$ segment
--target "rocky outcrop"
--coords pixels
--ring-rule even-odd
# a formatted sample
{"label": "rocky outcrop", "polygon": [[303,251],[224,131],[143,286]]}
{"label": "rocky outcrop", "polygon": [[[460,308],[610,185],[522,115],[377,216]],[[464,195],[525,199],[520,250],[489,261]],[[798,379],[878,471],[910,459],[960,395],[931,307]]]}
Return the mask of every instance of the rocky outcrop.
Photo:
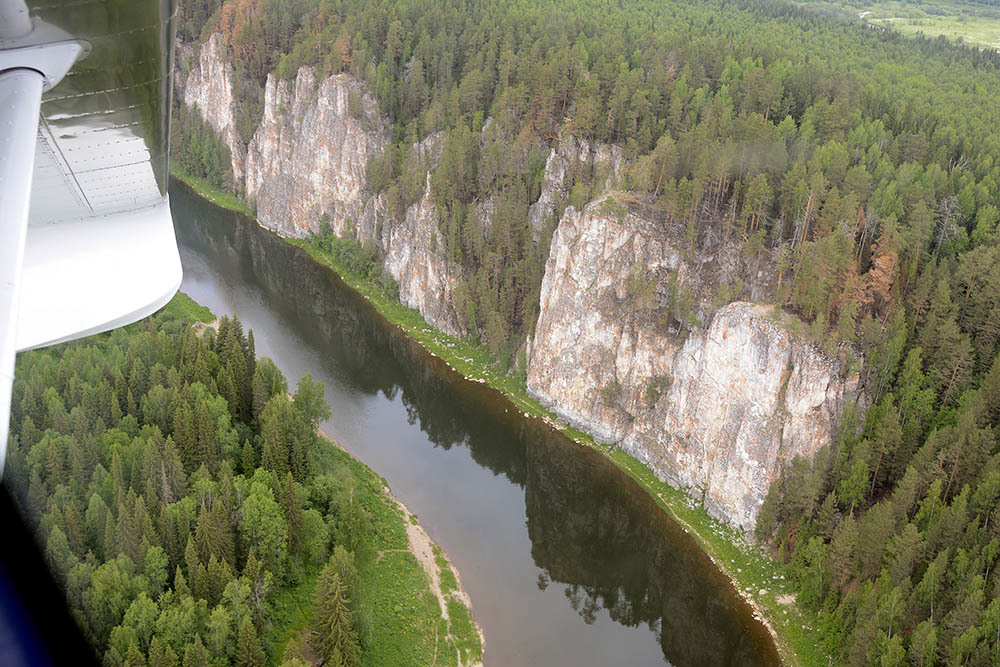
{"label": "rocky outcrop", "polygon": [[202,117],[219,135],[230,149],[234,183],[243,184],[246,149],[239,135],[235,121],[235,110],[233,92],[234,67],[224,57],[225,48],[222,35],[216,32],[201,46],[197,58],[183,86],[183,101],[188,108],[196,107]]}
{"label": "rocky outcrop", "polygon": [[[604,441],[617,443],[651,467],[663,479],[698,491],[711,513],[747,530],[752,527],[769,485],[786,461],[798,455],[808,457],[830,440],[840,411],[856,392],[856,378],[844,379],[839,365],[771,319],[771,308],[747,302],[766,300],[774,291],[773,276],[708,225],[693,250],[684,230],[666,225],[640,202],[615,192],[624,161],[621,149],[564,136],[549,148],[538,199],[527,210],[535,241],[541,242],[558,217],[543,281],[537,325],[528,346],[528,391],[569,421]],[[260,222],[282,235],[300,237],[319,231],[325,216],[336,234],[375,242],[386,269],[399,283],[401,302],[419,310],[431,325],[457,336],[465,332],[455,302],[462,271],[447,256],[428,182],[421,197],[404,211],[389,215],[386,195],[372,195],[366,184],[367,163],[389,146],[388,126],[362,84],[346,74],[320,79],[310,67],[302,67],[291,81],[267,77],[262,121],[244,151],[234,122],[233,67],[225,62],[222,37],[214,34],[202,47],[183,85],[185,103],[198,109],[232,149],[235,180],[256,207]],[[431,172],[442,148],[441,135],[432,135],[415,147]],[[474,203],[478,221],[488,231],[497,203],[488,198]],[[580,211],[566,204],[596,191],[605,193]]]}
{"label": "rocky outcrop", "polygon": [[[224,60],[222,35],[215,34],[206,41],[184,85],[184,99],[189,106],[196,106],[204,119],[223,136],[232,149],[234,173],[247,198],[256,205],[258,220],[282,236],[303,237],[320,231],[325,216],[336,235],[374,241],[382,251],[385,268],[399,282],[401,302],[418,309],[431,325],[456,335],[463,331],[451,302],[458,269],[446,259],[428,190],[398,221],[385,214],[385,198],[367,192],[366,172],[368,161],[385,150],[389,141],[387,125],[378,112],[376,102],[360,82],[345,73],[320,80],[311,67],[301,67],[293,80],[279,80],[270,74],[265,84],[263,117],[247,148],[243,149],[234,125],[232,66]],[[432,167],[440,150],[440,134],[427,137],[417,148]]]}
{"label": "rocky outcrop", "polygon": [[460,271],[458,266],[444,258],[439,250],[446,246],[435,220],[434,206],[430,199],[429,176],[422,200],[408,208],[404,221],[396,223],[388,221],[383,229],[382,241],[385,249],[384,265],[399,285],[400,300],[403,304],[418,310],[429,323],[451,335],[460,336],[463,330],[454,307],[453,291]]}
{"label": "rocky outcrop", "polygon": [[388,142],[386,130],[377,112],[376,103],[352,77],[341,74],[318,81],[312,68],[302,67],[294,80],[279,81],[271,74],[266,81],[263,119],[248,147],[245,191],[248,198],[256,203],[258,217],[263,224],[283,235],[301,237],[320,231],[320,221],[326,214],[336,235],[344,235],[349,225],[358,226],[366,214],[370,218],[374,212],[366,212],[365,177],[368,160],[383,151]]}
{"label": "rocky outcrop", "polygon": [[557,216],[561,206],[568,198],[571,186],[576,178],[583,175],[575,172],[583,171],[601,183],[600,190],[609,190],[621,169],[624,159],[621,147],[597,143],[567,135],[563,137],[552,147],[546,160],[540,196],[529,208],[528,218],[535,240],[539,237],[545,226]]}
{"label": "rocky outcrop", "polygon": [[528,390],[564,418],[606,442],[618,443],[667,482],[698,491],[710,513],[748,531],[752,528],[771,481],[779,474],[782,464],[798,455],[809,457],[830,440],[843,405],[856,393],[857,378],[843,379],[840,365],[772,319],[773,307],[737,301],[712,314],[709,297],[720,276],[733,270],[720,264],[721,251],[711,258],[681,254],[682,240],[651,222],[648,216],[602,199],[579,211],[568,208],[553,237],[541,291],[540,314],[531,346],[528,370]]}

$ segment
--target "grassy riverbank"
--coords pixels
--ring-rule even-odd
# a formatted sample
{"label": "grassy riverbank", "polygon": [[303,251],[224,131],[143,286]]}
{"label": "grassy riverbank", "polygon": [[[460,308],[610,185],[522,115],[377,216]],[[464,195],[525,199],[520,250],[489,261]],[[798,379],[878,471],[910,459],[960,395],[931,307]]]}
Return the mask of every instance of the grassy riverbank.
{"label": "grassy riverbank", "polygon": [[[363,596],[359,604],[366,622],[362,665],[374,667],[385,665],[429,665],[453,667],[474,665],[482,661],[483,641],[478,627],[472,620],[469,598],[461,586],[458,574],[439,545],[432,543],[413,515],[393,497],[385,480],[324,433],[321,442],[329,444],[313,452],[316,474],[329,475],[350,486],[352,500],[363,506],[370,528],[363,531],[367,538],[354,554]],[[272,623],[263,638],[271,656],[281,659],[290,643],[301,645],[307,638],[313,615],[313,598],[322,567],[316,563],[302,565],[290,582],[278,585],[269,600]],[[199,327],[216,321],[215,313],[180,291],[162,310],[171,317]]]}
{"label": "grassy riverbank", "polygon": [[644,488],[696,541],[734,585],[770,629],[783,662],[790,665],[821,666],[829,665],[829,659],[822,648],[815,615],[800,610],[794,602],[794,591],[786,575],[786,568],[760,549],[747,543],[731,528],[709,516],[706,510],[686,493],[658,480],[650,469],[618,448],[596,442],[591,436],[561,422],[556,415],[529,396],[522,381],[509,372],[484,348],[469,341],[450,336],[429,325],[417,311],[403,305],[381,285],[376,285],[341,261],[314,240],[286,239],[289,243],[305,250],[314,260],[338,273],[347,284],[366,298],[380,314],[468,379],[487,383],[505,395],[508,400],[526,416],[541,419],[580,445],[599,451]]}
{"label": "grassy riverbank", "polygon": [[256,219],[256,212],[233,193],[217,189],[204,179],[189,173],[173,160],[170,165],[171,175],[182,181],[200,196],[223,208],[235,211]]}
{"label": "grassy riverbank", "polygon": [[561,422],[557,416],[529,395],[524,384],[510,373],[483,347],[448,335],[429,325],[415,309],[409,308],[341,263],[312,240],[286,239],[289,243],[303,249],[318,262],[336,271],[348,285],[366,297],[380,314],[468,379],[487,383],[501,392],[525,415],[543,420],[579,444],[601,452],[638,483],[693,537],[770,627],[783,661],[792,665],[828,665],[828,658],[821,649],[818,634],[812,630],[818,621],[814,615],[802,613],[794,602],[794,591],[786,576],[786,568],[760,549],[748,543],[730,527],[713,518],[685,492],[657,479],[648,467],[618,448],[595,441],[593,437]]}
{"label": "grassy riverbank", "polygon": [[[331,445],[322,456],[322,469],[349,470],[355,485],[354,497],[370,515],[374,538],[357,560],[362,592],[361,608],[368,620],[367,639],[362,656],[362,665],[372,666],[403,664],[455,667],[476,664],[482,660],[483,645],[477,628],[470,620],[471,610],[455,596],[448,596],[443,602],[434,582],[446,579],[457,581],[452,565],[446,558],[427,564],[419,558],[420,545],[411,536],[418,519],[393,497],[384,479],[329,438],[324,436]],[[306,574],[298,585],[284,590],[275,600],[276,618],[270,639],[275,655],[281,656],[289,642],[301,641],[311,621],[313,592],[320,572],[318,567]],[[417,529],[432,547],[440,550],[439,546],[429,541],[422,529]],[[441,609],[446,605],[450,613],[447,618]],[[461,608],[452,611],[453,602]]]}
{"label": "grassy riverbank", "polygon": [[[362,665],[374,667],[393,664],[434,665],[444,667],[475,664],[481,661],[483,646],[477,628],[471,621],[470,610],[455,596],[446,598],[451,618],[445,618],[432,579],[457,579],[447,559],[434,564],[436,571],[432,574],[419,559],[408,536],[408,528],[417,520],[393,498],[384,480],[362,462],[354,458],[338,445],[333,443],[326,455],[329,465],[337,469],[350,469],[355,485],[355,496],[369,514],[375,538],[357,562],[362,593],[361,608],[368,620]],[[313,596],[320,572],[318,565],[305,571],[297,584],[281,590],[271,603],[274,611],[273,625],[267,639],[272,655],[281,656],[289,645],[305,641],[312,618]],[[452,610],[453,601],[460,609]]]}

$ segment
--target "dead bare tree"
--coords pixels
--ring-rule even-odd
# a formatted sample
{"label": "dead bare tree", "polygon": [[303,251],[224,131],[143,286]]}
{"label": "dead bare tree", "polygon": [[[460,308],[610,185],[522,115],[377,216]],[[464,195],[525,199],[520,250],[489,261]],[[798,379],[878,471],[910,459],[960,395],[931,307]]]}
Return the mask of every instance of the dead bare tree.
{"label": "dead bare tree", "polygon": [[934,256],[936,260],[941,247],[958,233],[958,227],[955,220],[958,209],[958,201],[957,196],[953,195],[941,200],[935,215],[935,243]]}

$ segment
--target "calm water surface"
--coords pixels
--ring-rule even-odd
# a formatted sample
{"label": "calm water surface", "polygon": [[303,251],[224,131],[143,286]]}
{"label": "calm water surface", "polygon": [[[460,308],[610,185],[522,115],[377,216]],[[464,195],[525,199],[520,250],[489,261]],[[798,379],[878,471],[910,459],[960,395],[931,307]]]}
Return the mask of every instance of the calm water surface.
{"label": "calm water surface", "polygon": [[577,446],[538,421],[524,418],[488,387],[466,381],[390,325],[334,275],[247,218],[215,207],[176,183],[170,190],[185,276],[182,289],[218,314],[235,313],[254,331],[257,353],[272,357],[293,385],[307,371],[324,383],[333,416],[322,428],[382,475],[458,567],[486,636],[486,663],[491,666],[686,665],[770,665],[779,663],[772,642],[730,585],[686,534],[632,481],[599,454]]}

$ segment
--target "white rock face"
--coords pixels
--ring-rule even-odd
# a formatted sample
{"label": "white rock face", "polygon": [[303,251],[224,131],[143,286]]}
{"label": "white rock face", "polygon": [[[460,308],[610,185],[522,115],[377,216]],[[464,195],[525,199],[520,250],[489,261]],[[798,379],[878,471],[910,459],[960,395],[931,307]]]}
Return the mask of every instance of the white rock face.
{"label": "white rock face", "polygon": [[843,405],[855,395],[857,378],[843,379],[839,364],[769,319],[773,308],[744,302],[731,303],[714,314],[707,328],[696,328],[683,339],[670,315],[670,295],[658,291],[655,305],[635,308],[635,265],[646,267],[648,279],[661,286],[672,281],[678,290],[706,291],[705,276],[696,275],[666,234],[640,215],[608,216],[597,201],[581,212],[567,209],[554,236],[542,286],[540,312],[528,365],[528,391],[568,420],[606,442],[616,442],[668,482],[700,492],[710,513],[748,531],[752,529],[770,483],[780,472],[782,464],[798,455],[809,457],[830,441]]}
{"label": "white rock face", "polygon": [[[360,241],[373,240],[381,247],[386,268],[399,283],[401,302],[418,309],[431,325],[456,335],[462,331],[451,301],[458,268],[446,260],[428,191],[398,222],[387,215],[384,196],[372,196],[366,189],[367,162],[389,146],[387,123],[378,115],[376,102],[360,82],[343,73],[319,81],[311,67],[300,68],[294,80],[279,81],[270,75],[265,85],[263,119],[245,151],[240,144],[233,119],[232,65],[223,60],[222,35],[214,34],[202,47],[198,63],[185,82],[185,103],[196,106],[204,117],[226,140],[233,152],[234,172],[248,199],[256,204],[259,222],[283,236],[303,237],[319,231],[324,213],[337,235],[344,236],[351,230]],[[439,149],[440,134],[426,138],[418,148],[432,164]],[[351,97],[358,103],[352,115]]]}
{"label": "white rock face", "polygon": [[[770,308],[739,301],[712,313],[711,296],[723,285],[745,284],[745,297],[761,301],[773,292],[772,278],[723,240],[702,244],[713,250],[688,253],[683,230],[670,228],[637,205],[608,204],[606,195],[580,210],[566,208],[554,233],[542,285],[538,322],[528,346],[528,390],[563,417],[604,441],[615,442],[651,467],[660,478],[699,491],[711,513],[744,529],[751,529],[771,481],[779,474],[782,464],[797,455],[809,457],[830,440],[843,405],[855,397],[857,378],[844,379],[838,364],[770,320]],[[462,270],[448,259],[428,188],[399,221],[388,214],[385,197],[366,190],[367,161],[388,147],[388,128],[362,84],[345,74],[318,81],[312,68],[301,68],[293,81],[266,80],[264,117],[245,151],[234,126],[233,67],[224,61],[221,35],[213,35],[201,48],[198,60],[184,84],[184,103],[197,108],[233,151],[233,171],[264,224],[282,235],[301,237],[318,231],[325,213],[338,236],[346,234],[350,222],[358,239],[377,243],[386,268],[399,283],[401,302],[418,309],[430,324],[454,335],[464,331],[453,301]],[[546,162],[540,199],[527,210],[536,241],[565,203],[573,183],[582,180],[611,191],[624,164],[620,148],[563,137],[552,147]],[[434,134],[418,146],[433,170],[442,137]],[[487,199],[475,203],[480,223],[488,230],[496,203]]]}
{"label": "white rock face", "polygon": [[456,336],[462,335],[462,328],[453,304],[453,290],[460,273],[460,267],[442,257],[439,249],[443,249],[445,241],[437,227],[434,216],[434,207],[430,197],[429,183],[421,200],[408,209],[405,219],[398,224],[388,220],[383,229],[383,243],[386,250],[383,264],[399,285],[401,303],[419,310],[426,320],[437,328]]}
{"label": "white rock face", "polygon": [[184,85],[183,99],[187,108],[196,107],[202,117],[219,135],[230,149],[234,183],[242,184],[243,180],[246,151],[235,125],[235,110],[232,85],[234,73],[233,66],[222,57],[224,51],[223,36],[216,32],[201,46],[198,58]]}
{"label": "white rock face", "polygon": [[[642,390],[648,379],[668,373],[672,355],[681,343],[655,329],[663,328],[641,312],[634,315],[626,277],[637,262],[642,262],[656,282],[665,282],[667,273],[682,268],[681,255],[657,236],[655,229],[640,218],[630,215],[625,225],[599,213],[603,198],[578,211],[569,206],[553,236],[540,294],[540,309],[529,357],[527,389],[575,425],[582,427],[605,442],[618,442],[629,432],[631,417],[627,406],[644,401]],[[617,384],[621,389],[620,396],[603,396],[601,390]],[[639,387],[641,391],[631,392],[629,387]]]}
{"label": "white rock face", "polygon": [[[269,74],[265,88],[264,117],[247,149],[246,196],[256,202],[258,217],[263,224],[283,235],[301,237],[320,230],[320,220],[326,213],[336,234],[343,235],[348,224],[359,225],[367,202],[365,191],[367,160],[383,151],[388,142],[386,130],[377,113],[375,100],[350,76],[341,74],[317,82],[313,69],[303,66],[293,81],[279,81]],[[359,106],[355,116],[349,112],[349,98],[355,95]]]}

